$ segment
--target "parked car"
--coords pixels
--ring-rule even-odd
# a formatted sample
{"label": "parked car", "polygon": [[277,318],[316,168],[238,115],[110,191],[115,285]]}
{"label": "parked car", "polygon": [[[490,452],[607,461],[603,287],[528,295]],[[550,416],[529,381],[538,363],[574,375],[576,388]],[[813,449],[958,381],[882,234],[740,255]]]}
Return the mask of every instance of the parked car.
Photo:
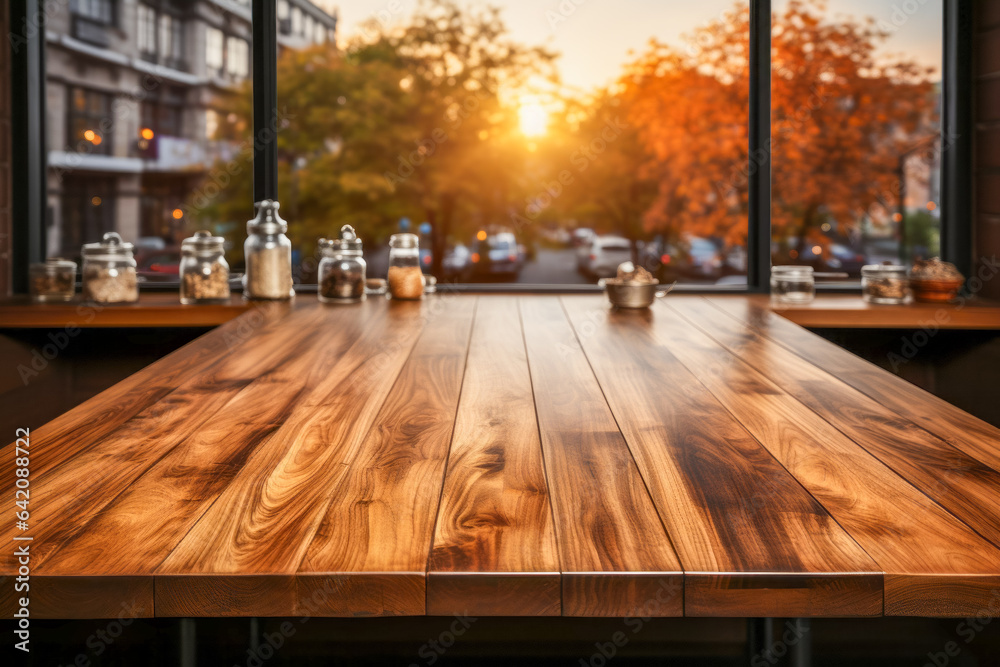
{"label": "parked car", "polygon": [[708,239],[697,237],[691,237],[685,241],[686,248],[687,262],[681,266],[681,270],[694,277],[700,277],[717,278],[721,277],[724,261],[720,250],[715,243]]}
{"label": "parked car", "polygon": [[477,239],[472,243],[470,256],[471,264],[468,271],[471,279],[498,278],[510,280],[516,280],[524,264],[524,256],[513,233],[509,232],[498,232],[487,235],[485,239]]}
{"label": "parked car", "polygon": [[679,268],[684,262],[684,256],[678,247],[672,243],[666,241],[659,236],[643,244],[640,250],[639,255],[641,265],[649,271],[663,284],[674,282],[678,279]]}
{"label": "parked car", "polygon": [[165,248],[160,250],[142,251],[136,254],[137,274],[140,279],[149,282],[167,282],[179,280],[179,269],[181,254],[179,248]]}
{"label": "parked car", "polygon": [[620,236],[596,236],[590,244],[582,270],[585,275],[598,278],[609,277],[616,275],[618,267],[621,263],[632,260],[632,249],[630,240]]}
{"label": "parked car", "polygon": [[828,253],[824,258],[824,268],[832,271],[848,273],[851,277],[859,277],[861,273],[861,268],[867,263],[866,256],[862,253],[842,244],[835,243],[828,247]]}
{"label": "parked car", "polygon": [[589,246],[589,244],[596,235],[593,229],[581,227],[581,228],[574,229],[571,235],[571,243],[574,247]]}
{"label": "parked car", "polygon": [[442,261],[442,269],[445,279],[464,279],[471,265],[471,251],[465,244],[457,244],[447,253]]}

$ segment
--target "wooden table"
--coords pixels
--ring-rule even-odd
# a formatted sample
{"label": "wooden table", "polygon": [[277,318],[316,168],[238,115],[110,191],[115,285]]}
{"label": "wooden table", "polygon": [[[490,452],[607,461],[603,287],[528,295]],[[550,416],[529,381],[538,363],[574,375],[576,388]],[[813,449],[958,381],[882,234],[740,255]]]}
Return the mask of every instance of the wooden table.
{"label": "wooden table", "polygon": [[[670,296],[646,312],[611,311],[601,296],[439,296],[418,303],[374,300],[353,307],[322,307],[312,298],[254,309],[228,322],[30,434],[30,526],[25,532],[4,521],[5,544],[29,535],[32,617],[111,618],[127,607],[138,616],[422,615],[711,616],[969,616],[1000,597],[1000,431],[791,323],[747,297]],[[3,449],[2,497],[15,500],[14,444]],[[10,546],[4,550],[0,574],[14,576],[19,565]],[[14,612],[13,585],[0,587],[0,609]]]}

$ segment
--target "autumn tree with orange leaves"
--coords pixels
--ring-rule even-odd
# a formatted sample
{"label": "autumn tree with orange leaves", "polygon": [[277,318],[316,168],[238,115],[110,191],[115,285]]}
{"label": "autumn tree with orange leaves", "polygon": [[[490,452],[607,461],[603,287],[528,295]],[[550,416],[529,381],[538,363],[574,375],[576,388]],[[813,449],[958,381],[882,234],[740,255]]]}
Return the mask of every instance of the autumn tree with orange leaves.
{"label": "autumn tree with orange leaves", "polygon": [[[773,226],[775,239],[796,238],[800,245],[826,240],[819,230],[824,222],[834,221],[844,228],[856,226],[864,214],[886,214],[884,193],[896,191],[895,171],[899,155],[937,130],[930,71],[906,60],[888,60],[875,52],[888,35],[872,19],[826,18],[824,3],[792,1],[784,12],[774,16],[772,50],[772,100]],[[742,4],[695,32],[686,50],[655,42],[629,67],[620,82],[621,94],[632,101],[634,124],[640,128],[650,157],[641,170],[656,182],[656,198],[644,216],[646,230],[720,237],[732,243],[745,243],[747,230],[748,174],[761,163],[760,157],[748,155],[749,15]]]}

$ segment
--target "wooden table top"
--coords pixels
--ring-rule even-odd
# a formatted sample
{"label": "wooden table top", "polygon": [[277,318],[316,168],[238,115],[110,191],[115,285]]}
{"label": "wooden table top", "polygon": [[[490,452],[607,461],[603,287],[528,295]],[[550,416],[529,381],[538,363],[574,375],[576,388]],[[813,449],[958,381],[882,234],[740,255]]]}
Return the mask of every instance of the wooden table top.
{"label": "wooden table top", "polygon": [[[989,605],[1000,590],[1000,431],[795,325],[748,297],[670,296],[646,312],[611,311],[602,296],[441,296],[418,302],[371,300],[355,307],[322,306],[309,297],[244,313],[30,434],[30,518],[23,532],[10,515],[1,527],[7,545],[30,545],[31,611],[34,618],[111,618],[127,605],[139,616],[565,615],[570,616],[970,616]],[[15,499],[14,443],[3,449],[2,497]],[[15,576],[19,566],[12,546],[0,558],[0,575]],[[0,587],[0,610],[12,614],[16,595],[12,585]]]}

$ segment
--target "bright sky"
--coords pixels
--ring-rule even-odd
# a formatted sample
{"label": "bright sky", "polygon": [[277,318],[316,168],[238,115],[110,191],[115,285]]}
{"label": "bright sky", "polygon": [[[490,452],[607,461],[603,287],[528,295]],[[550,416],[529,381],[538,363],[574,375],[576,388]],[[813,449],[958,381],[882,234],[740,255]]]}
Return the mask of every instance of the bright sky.
{"label": "bright sky", "polygon": [[[564,83],[587,90],[609,83],[619,75],[621,65],[629,59],[629,50],[641,51],[652,36],[672,44],[680,44],[682,35],[714,19],[734,5],[733,0],[493,0],[489,3],[503,7],[503,16],[514,37],[529,45],[545,45],[562,54],[558,62]],[[942,0],[828,0],[828,13],[834,15],[872,16],[894,30],[883,51],[909,55],[922,64],[941,69]],[[358,32],[360,24],[373,17],[394,24],[405,20],[417,5],[417,0],[313,0],[326,8],[338,7],[341,21],[338,31],[342,41]],[[774,11],[782,11],[787,0],[774,0]],[[895,8],[905,5],[916,9],[911,15]],[[565,19],[554,22],[552,14]]]}

